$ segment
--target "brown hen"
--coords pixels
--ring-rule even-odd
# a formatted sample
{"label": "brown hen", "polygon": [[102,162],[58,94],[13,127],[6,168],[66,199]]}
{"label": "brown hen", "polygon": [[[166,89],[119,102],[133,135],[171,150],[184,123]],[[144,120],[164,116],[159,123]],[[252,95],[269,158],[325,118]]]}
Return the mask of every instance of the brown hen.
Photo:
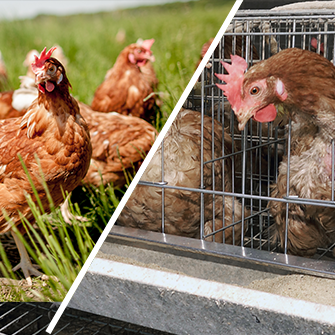
{"label": "brown hen", "polygon": [[[191,110],[181,110],[164,139],[164,180],[170,186],[180,186],[200,189],[200,153],[200,134],[201,114]],[[164,229],[165,233],[196,238],[200,238],[200,193],[173,189],[165,189],[165,224]],[[162,232],[162,189],[158,187],[151,187],[138,185],[134,190],[126,205],[118,219],[118,223],[124,226]],[[242,207],[239,201],[226,196],[224,200],[224,209],[222,196],[215,196],[215,216],[213,221],[213,195],[204,194],[204,234],[208,235],[224,226],[234,224],[234,228],[226,228],[224,239],[222,232],[215,234],[215,241],[240,244],[241,235],[241,223],[235,223],[242,219]],[[222,190],[222,161],[216,161],[214,165],[215,180],[212,179],[212,164],[206,164],[204,168],[204,188],[211,190],[215,182],[215,190]],[[161,162],[162,149],[161,145],[150,162],[143,175],[141,180],[153,182],[160,182],[162,177]],[[205,116],[204,125],[204,161],[211,160],[212,144],[212,119]],[[214,120],[214,134],[215,158],[222,157],[222,127]],[[224,190],[231,193],[231,159],[225,159],[225,170]],[[232,144],[230,135],[224,134],[224,149],[225,155],[232,152]],[[207,236],[206,240],[212,241],[214,236]]]}
{"label": "brown hen", "polygon": [[[31,67],[31,65],[33,62],[35,58],[35,56],[39,56],[39,54],[37,50],[33,49],[28,52],[24,61],[23,64],[27,69],[26,77],[27,76],[35,79],[35,75]],[[57,59],[63,66],[66,70],[66,68],[68,64],[68,60],[65,56],[63,49],[58,45],[55,45],[56,48],[53,53],[53,58]]]}
{"label": "brown hen", "polygon": [[[19,231],[24,233],[19,212],[30,222],[34,221],[34,217],[26,200],[27,195],[36,201],[32,188],[17,156],[22,156],[23,161],[29,172],[45,211],[50,211],[46,193],[42,185],[40,172],[35,156],[37,156],[47,185],[55,206],[63,202],[62,190],[70,192],[79,185],[88,170],[92,151],[88,127],[81,115],[78,104],[75,99],[70,96],[69,91],[70,84],[66,75],[64,68],[60,62],[50,57],[53,49],[46,53],[44,49],[40,57],[35,59],[33,69],[36,75],[36,83],[39,89],[38,97],[29,108],[26,114],[22,117],[0,121],[0,191],[2,195],[0,202],[1,211],[0,216],[0,234],[11,230],[11,224],[6,220],[3,212],[5,211]],[[27,280],[31,283],[30,274],[39,275],[41,274],[34,268],[20,239],[12,232],[21,256],[21,261],[13,270],[21,268]]]}
{"label": "brown hen", "polygon": [[132,174],[137,171],[141,163],[150,149],[158,134],[154,127],[146,121],[136,117],[121,115],[117,113],[103,113],[94,111],[88,106],[80,102],[79,103],[81,115],[85,118],[88,125],[91,137],[92,149],[93,150],[91,162],[88,172],[84,179],[84,182],[98,186],[102,184],[112,183],[114,187],[123,187],[126,183],[126,179],[125,175],[127,171]]}
{"label": "brown hen", "polygon": [[[20,76],[20,88],[14,91],[6,91],[0,94],[0,119],[4,119],[22,116],[25,114],[32,101],[36,99],[38,95],[38,91],[35,84],[35,75],[30,65],[34,62],[34,57],[40,54],[35,50],[30,50],[27,54],[23,64],[27,68],[27,72],[25,76]],[[57,46],[52,57],[59,60],[63,66],[66,66],[67,60],[63,53],[62,47]]]}
{"label": "brown hen", "polygon": [[[272,197],[282,198],[288,195],[306,199],[327,200],[332,200],[332,142],[335,130],[335,96],[333,87],[335,86],[335,66],[324,57],[313,52],[294,48],[284,50],[252,67],[244,74],[248,64],[240,57],[232,56],[232,66],[225,66],[230,75],[220,77],[228,85],[219,85],[230,102],[239,122],[239,130],[243,129],[250,118],[260,122],[269,122],[276,119],[278,109],[292,118],[289,190],[287,188],[288,157],[285,155],[280,165],[277,183],[273,186]],[[270,211],[275,220],[275,235],[279,240],[284,250],[291,254],[306,256],[311,256],[315,254],[318,247],[326,247],[335,241],[335,213],[333,208],[324,206],[314,206],[307,203],[289,203],[287,214],[285,202],[269,201]],[[286,228],[286,214],[288,219]]]}
{"label": "brown hen", "polygon": [[[117,113],[103,113],[94,111],[87,105],[78,101],[81,114],[87,123],[91,136],[91,140],[93,152],[90,166],[84,182],[97,186],[110,183],[115,187],[120,188],[126,184],[126,176],[128,173],[132,175],[136,172],[152,145],[158,133],[153,126],[144,120],[136,117],[121,115]],[[29,72],[33,70],[28,70],[27,76],[20,77],[21,81],[21,87],[14,92],[12,104],[23,112],[14,111],[23,115],[32,102],[38,95],[38,90],[34,80],[30,77]],[[68,224],[74,218],[68,207],[68,201],[61,208],[64,219]],[[24,63],[28,66],[28,61],[30,61],[34,55],[38,55],[37,50],[32,50],[28,54]],[[157,85],[148,66],[148,80]],[[58,58],[64,58],[63,53],[58,53]],[[75,218],[84,220],[83,216]],[[8,118],[12,114],[7,114]]]}
{"label": "brown hen", "polygon": [[150,48],[154,40],[144,40],[141,45],[135,43],[128,46],[121,52],[112,68],[107,73],[103,82],[96,90],[91,106],[93,110],[104,112],[117,112],[124,115],[130,115],[139,117],[149,121],[154,114],[155,98],[154,89],[156,81],[152,67],[145,64],[154,61],[154,57]]}
{"label": "brown hen", "polygon": [[[86,104],[79,102],[80,112],[85,119],[88,125],[91,137],[92,149],[92,156],[89,169],[83,181],[84,182],[95,186],[111,184],[116,188],[121,188],[128,183],[127,177],[131,178],[138,169],[155,140],[158,134],[154,127],[144,120],[139,118],[120,114],[114,112],[110,113],[103,113],[94,111]],[[74,216],[69,209],[68,198],[61,207],[61,211],[65,222],[70,224],[73,219],[86,221],[86,218],[81,216]]]}
{"label": "brown hen", "polygon": [[[158,87],[159,81],[156,75],[156,73],[154,69],[152,61],[155,59],[153,58],[152,57],[151,61],[147,61],[144,65],[140,66],[139,68],[145,77],[148,83],[150,83],[151,86],[155,91]],[[147,50],[150,50],[152,45],[155,41],[153,39],[149,40],[146,40],[138,39],[136,43],[138,46],[142,47]]]}

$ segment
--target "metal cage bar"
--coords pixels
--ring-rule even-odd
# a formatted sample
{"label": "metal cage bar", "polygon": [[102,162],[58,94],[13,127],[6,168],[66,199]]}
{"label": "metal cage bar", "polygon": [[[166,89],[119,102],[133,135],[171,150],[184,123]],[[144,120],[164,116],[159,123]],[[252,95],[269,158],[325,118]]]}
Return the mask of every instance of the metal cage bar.
{"label": "metal cage bar", "polygon": [[[286,227],[288,223],[289,205],[294,204],[335,208],[334,193],[334,150],[334,139],[331,144],[332,176],[332,196],[330,200],[300,198],[290,192],[290,155],[291,119],[286,127],[282,127],[271,124],[260,124],[250,120],[242,133],[237,131],[233,111],[226,104],[227,100],[216,86],[217,80],[214,73],[224,73],[220,60],[230,61],[225,45],[231,38],[231,53],[235,54],[239,45],[241,54],[246,60],[249,67],[283,49],[293,47],[311,50],[322,55],[334,63],[335,59],[335,12],[328,11],[308,12],[239,11],[228,28],[210,59],[210,69],[205,67],[201,76],[201,93],[191,92],[184,106],[201,113],[201,150],[203,150],[203,123],[205,117],[212,117],[212,135],[211,160],[204,161],[202,152],[200,189],[149,182],[151,180],[141,180],[140,185],[165,189],[175,189],[201,193],[200,216],[201,214],[200,238],[215,241],[215,234],[223,232],[222,242],[225,243],[225,232],[232,227],[233,243],[247,248],[261,250],[265,252],[281,252],[287,255],[287,230],[286,228],[284,250],[280,249],[279,245],[270,240],[269,233],[274,222],[267,205],[269,201],[283,202],[286,206]],[[207,193],[213,198],[213,218],[215,214],[215,204],[221,195],[223,201],[223,227],[215,231],[214,218],[211,233],[204,236],[204,197]],[[277,181],[279,165],[284,154],[287,156],[287,194],[282,198],[276,198],[271,195],[271,185]],[[243,209],[247,208],[249,212],[242,211],[242,218],[238,220],[233,209],[232,216],[232,224],[225,226],[226,215],[225,200],[231,198],[234,204],[239,201]],[[222,144],[221,157],[214,157],[214,119],[222,125]],[[204,188],[203,171],[206,165],[211,166],[213,182],[210,189]],[[334,259],[332,252],[334,244],[319,250],[316,259]],[[231,191],[225,190],[225,164],[231,160]],[[221,162],[222,170],[222,185],[215,184],[214,169],[215,162]],[[232,141],[232,152],[225,152],[225,135],[227,131]],[[241,225],[241,241],[235,240],[236,228]],[[243,229],[248,222],[248,230]]]}

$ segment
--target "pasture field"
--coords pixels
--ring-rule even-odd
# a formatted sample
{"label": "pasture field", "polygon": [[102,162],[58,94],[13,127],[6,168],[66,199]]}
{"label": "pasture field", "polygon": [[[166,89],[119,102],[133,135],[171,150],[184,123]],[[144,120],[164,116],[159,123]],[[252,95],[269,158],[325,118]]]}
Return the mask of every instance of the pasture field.
{"label": "pasture field", "polygon": [[[156,123],[156,127],[159,132],[194,73],[202,45],[209,39],[216,35],[235,1],[200,0],[186,3],[179,3],[97,13],[66,16],[58,16],[42,15],[30,20],[0,21],[0,49],[7,68],[9,79],[8,89],[15,89],[19,87],[19,76],[27,73],[23,62],[28,51],[32,49],[41,50],[57,44],[61,46],[68,60],[67,73],[75,97],[87,104],[91,103],[95,90],[103,80],[107,70],[111,68],[120,51],[129,44],[136,42],[138,38],[146,39],[155,38],[152,50],[156,59],[154,66],[160,83],[159,90],[163,104],[160,116]],[[85,186],[72,195],[73,213],[79,212],[88,219],[84,222],[76,221],[71,225],[65,224],[58,208],[48,215],[43,215],[43,211],[32,204],[37,222],[30,228],[31,234],[24,236],[30,246],[29,252],[35,261],[50,278],[46,280],[34,278],[32,288],[26,287],[19,271],[13,274],[10,263],[16,264],[19,260],[18,253],[9,235],[2,236],[0,247],[1,258],[0,267],[3,287],[0,293],[0,301],[39,301],[62,300],[88,256],[104,227],[113,213],[126,188],[119,190],[114,189],[112,185],[95,189]],[[124,40],[117,41],[116,36],[124,31]]]}

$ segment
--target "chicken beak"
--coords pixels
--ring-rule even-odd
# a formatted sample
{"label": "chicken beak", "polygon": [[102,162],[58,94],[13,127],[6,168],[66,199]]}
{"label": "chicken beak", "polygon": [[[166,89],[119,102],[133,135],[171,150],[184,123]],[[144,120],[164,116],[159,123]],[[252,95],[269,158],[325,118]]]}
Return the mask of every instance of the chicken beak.
{"label": "chicken beak", "polygon": [[40,71],[36,73],[35,78],[35,83],[38,84],[39,84],[47,79],[46,78],[44,71]]}
{"label": "chicken beak", "polygon": [[253,118],[255,121],[263,123],[267,122],[271,122],[275,120],[277,115],[277,110],[274,104],[268,104],[264,106],[259,106],[256,108],[244,108],[246,109],[241,108],[236,112],[235,113],[239,123],[238,127],[241,132],[244,129],[246,124],[250,118]]}
{"label": "chicken beak", "polygon": [[238,129],[241,131],[244,130],[246,124],[249,120],[249,119],[253,117],[253,110],[250,110],[250,109],[246,111],[240,110],[237,112],[234,111],[235,114],[239,123],[238,125]]}
{"label": "chicken beak", "polygon": [[[50,76],[48,75],[43,71],[40,71],[36,73],[35,79],[35,83],[39,90],[40,91],[43,93],[45,93],[45,91],[51,92],[54,90],[55,86],[55,84],[54,83],[50,81]],[[57,82],[58,85],[61,80],[62,80],[62,76],[61,75],[59,82]]]}
{"label": "chicken beak", "polygon": [[145,54],[145,58],[150,61],[153,62],[155,62],[155,58],[153,54],[148,52]]}

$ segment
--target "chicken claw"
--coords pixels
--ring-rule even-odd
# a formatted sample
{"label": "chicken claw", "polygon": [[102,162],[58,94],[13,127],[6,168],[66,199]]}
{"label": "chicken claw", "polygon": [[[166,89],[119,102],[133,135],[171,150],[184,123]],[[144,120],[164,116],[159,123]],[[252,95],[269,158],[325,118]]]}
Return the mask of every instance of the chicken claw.
{"label": "chicken claw", "polygon": [[89,221],[88,219],[82,216],[78,216],[71,213],[69,205],[69,203],[70,193],[66,198],[64,202],[60,207],[62,215],[64,220],[67,224],[72,225],[72,221],[78,220],[77,221],[85,222]]}
{"label": "chicken claw", "polygon": [[20,257],[20,263],[15,266],[12,270],[12,271],[16,271],[20,269],[22,270],[26,280],[29,286],[33,286],[32,285],[31,275],[44,277],[46,276],[35,268],[39,266],[37,265],[33,265],[30,259],[26,249],[24,245],[18,236],[12,231],[12,235],[19,251]]}

